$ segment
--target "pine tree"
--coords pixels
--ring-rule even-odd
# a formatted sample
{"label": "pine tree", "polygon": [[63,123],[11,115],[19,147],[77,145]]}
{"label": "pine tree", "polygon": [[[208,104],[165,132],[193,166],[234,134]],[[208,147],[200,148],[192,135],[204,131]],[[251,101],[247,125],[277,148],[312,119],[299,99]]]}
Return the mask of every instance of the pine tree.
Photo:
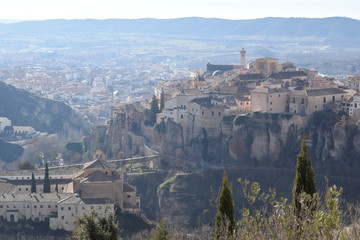
{"label": "pine tree", "polygon": [[147,239],[150,240],[167,240],[172,238],[171,234],[170,234],[168,229],[167,226],[166,221],[162,220],[159,224],[159,226],[153,231],[151,236]]}
{"label": "pine tree", "polygon": [[36,193],[36,183],[34,175],[34,173],[32,173],[31,189],[31,193]]}
{"label": "pine tree", "polygon": [[164,109],[165,105],[165,100],[164,91],[162,90],[160,98],[160,111],[162,111]]}
{"label": "pine tree", "polygon": [[43,187],[43,193],[50,193],[50,182],[49,175],[48,164],[46,161],[45,168],[44,184]]}
{"label": "pine tree", "polygon": [[235,227],[235,223],[233,209],[234,208],[232,196],[231,188],[229,185],[227,175],[225,171],[224,171],[222,184],[222,188],[220,194],[218,202],[218,207],[217,205],[218,210],[216,215],[215,230],[214,235],[215,233],[215,239],[220,239],[221,235],[223,234],[227,234],[232,235],[234,231]]}
{"label": "pine tree", "polygon": [[312,165],[311,158],[308,156],[306,142],[305,144],[305,139],[302,139],[301,146],[301,151],[297,156],[296,173],[293,186],[292,198],[292,202],[295,209],[299,211],[301,207],[300,202],[300,194],[305,193],[313,197],[316,192],[315,174]]}
{"label": "pine tree", "polygon": [[115,222],[115,218],[113,214],[109,213],[106,208],[105,213],[101,214],[93,210],[89,213],[86,212],[82,215],[77,217],[75,221],[75,225],[72,237],[77,240],[120,240],[118,227]]}

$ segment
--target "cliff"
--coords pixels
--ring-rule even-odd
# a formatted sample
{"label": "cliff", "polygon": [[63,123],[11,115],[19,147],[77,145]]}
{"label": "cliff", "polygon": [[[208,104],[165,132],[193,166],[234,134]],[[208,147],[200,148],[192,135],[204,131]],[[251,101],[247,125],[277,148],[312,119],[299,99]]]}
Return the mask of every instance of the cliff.
{"label": "cliff", "polygon": [[150,139],[153,148],[160,152],[165,167],[169,166],[185,170],[212,165],[222,166],[273,167],[283,167],[293,169],[299,149],[300,141],[304,133],[308,136],[307,141],[309,148],[309,153],[312,157],[315,170],[324,175],[343,176],[357,176],[360,168],[360,138],[359,123],[348,119],[330,111],[316,112],[312,117],[278,114],[271,114],[257,113],[250,115],[225,117],[222,123],[220,135],[213,137],[209,137],[204,127],[197,137],[193,138],[188,144],[184,142],[182,126],[172,121],[162,122],[153,128],[153,134],[145,136]]}
{"label": "cliff", "polygon": [[31,126],[39,132],[58,133],[65,137],[71,137],[82,133],[87,128],[81,121],[81,120],[70,107],[63,103],[43,98],[38,97],[26,91],[17,89],[0,81],[0,116],[9,118],[12,122],[13,125],[22,126]]}

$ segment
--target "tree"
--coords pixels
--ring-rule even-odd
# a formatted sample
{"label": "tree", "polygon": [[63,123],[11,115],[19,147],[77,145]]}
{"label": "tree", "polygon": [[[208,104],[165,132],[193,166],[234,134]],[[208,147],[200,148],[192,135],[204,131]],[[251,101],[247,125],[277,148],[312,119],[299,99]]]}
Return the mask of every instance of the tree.
{"label": "tree", "polygon": [[23,162],[18,165],[18,170],[33,170],[35,169],[35,165],[30,162],[30,161],[27,160]]}
{"label": "tree", "polygon": [[235,227],[235,223],[233,210],[234,206],[233,203],[231,187],[229,185],[227,175],[225,171],[224,171],[222,184],[222,188],[219,196],[218,203],[218,207],[217,205],[218,210],[216,215],[215,230],[214,235],[215,233],[215,239],[220,239],[221,235],[224,234],[232,235],[234,231]]}
{"label": "tree", "polygon": [[43,193],[50,193],[50,182],[49,175],[48,164],[46,161],[45,168],[44,184],[43,187]]}
{"label": "tree", "polygon": [[292,198],[292,202],[294,207],[298,212],[301,209],[300,196],[303,193],[310,195],[313,198],[316,193],[315,174],[312,165],[311,159],[308,155],[307,150],[305,139],[302,139],[301,144],[301,148],[300,152],[297,156],[296,173],[293,185]]}
{"label": "tree", "polygon": [[31,193],[36,193],[36,183],[34,175],[34,173],[32,173],[31,189]]}
{"label": "tree", "polygon": [[159,111],[158,100],[155,95],[153,95],[151,103],[151,110],[152,114],[156,114],[160,112]]}
{"label": "tree", "polygon": [[148,240],[166,240],[171,239],[171,235],[168,230],[167,227],[166,221],[162,220],[159,224],[159,225],[152,233],[152,234]]}
{"label": "tree", "polygon": [[162,90],[160,98],[160,111],[162,111],[164,109],[165,105],[165,100],[164,91]]}
{"label": "tree", "polygon": [[73,234],[73,238],[77,240],[120,240],[118,227],[115,222],[114,215],[108,212],[107,208],[104,213],[100,215],[97,211],[92,211],[76,218],[75,223]]}

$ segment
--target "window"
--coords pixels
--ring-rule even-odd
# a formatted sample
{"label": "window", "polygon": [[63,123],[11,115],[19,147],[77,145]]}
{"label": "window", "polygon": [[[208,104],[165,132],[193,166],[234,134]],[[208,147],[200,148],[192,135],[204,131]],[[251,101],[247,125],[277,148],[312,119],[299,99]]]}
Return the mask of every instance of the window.
{"label": "window", "polygon": [[301,104],[304,104],[304,98],[301,99]]}
{"label": "window", "polygon": [[295,103],[295,97],[293,97],[293,101],[291,102]]}
{"label": "window", "polygon": [[48,205],[48,208],[51,208],[51,205]]}
{"label": "window", "polygon": [[21,188],[19,188],[19,191],[21,191]]}
{"label": "window", "polygon": [[64,210],[64,207],[61,207],[61,210]]}
{"label": "window", "polygon": [[34,205],[34,208],[37,208],[37,205]]}
{"label": "window", "polygon": [[355,103],[355,108],[357,108],[357,103]]}
{"label": "window", "polygon": [[211,115],[214,116],[214,111],[212,111]]}
{"label": "window", "polygon": [[131,198],[131,195],[127,195],[127,198]]}
{"label": "window", "polygon": [[64,216],[61,216],[61,219],[64,219]]}
{"label": "window", "polygon": [[219,111],[218,116],[221,116],[221,112],[220,113]]}
{"label": "window", "polygon": [[333,103],[335,100],[335,96],[333,96],[332,99]]}
{"label": "window", "polygon": [[40,205],[40,208],[43,208],[43,205]]}
{"label": "window", "polygon": [[183,119],[183,114],[181,114],[181,119]]}
{"label": "window", "polygon": [[281,97],[280,93],[278,96],[279,97]]}
{"label": "window", "polygon": [[202,115],[204,115],[204,111],[202,111]]}
{"label": "window", "polygon": [[326,97],[323,97],[323,103],[326,103]]}
{"label": "window", "polygon": [[272,95],[269,96],[272,97]]}
{"label": "window", "polygon": [[0,205],[0,208],[3,208],[3,205]]}
{"label": "window", "polygon": [[28,188],[26,188],[26,191],[28,191]]}
{"label": "window", "polygon": [[270,105],[272,105],[272,102],[270,102]]}
{"label": "window", "polygon": [[68,210],[71,210],[71,207],[68,207]]}
{"label": "window", "polygon": [[317,105],[315,105],[315,109],[317,109]]}

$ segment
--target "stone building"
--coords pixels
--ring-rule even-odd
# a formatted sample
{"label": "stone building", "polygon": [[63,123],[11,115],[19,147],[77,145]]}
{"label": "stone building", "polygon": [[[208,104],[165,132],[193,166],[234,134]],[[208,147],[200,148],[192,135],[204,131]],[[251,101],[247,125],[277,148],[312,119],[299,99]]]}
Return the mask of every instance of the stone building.
{"label": "stone building", "polygon": [[349,116],[354,117],[356,119],[360,119],[360,93],[358,93],[354,95],[352,100],[350,104],[349,111]]}
{"label": "stone building", "polygon": [[[55,175],[50,173],[51,193],[30,193],[31,185],[31,171],[26,174],[19,174],[13,173],[12,176],[4,175],[0,176],[0,219],[12,222],[16,222],[20,220],[28,220],[49,222],[50,228],[54,230],[59,229],[69,231],[73,230],[75,217],[81,215],[85,211],[95,210],[101,214],[106,211],[113,214],[115,207],[119,207],[123,212],[140,213],[140,199],[136,192],[136,187],[127,184],[124,180],[124,173],[112,170],[112,168],[106,161],[100,160],[95,160],[84,165],[82,171],[77,171],[70,175]],[[37,191],[42,192],[39,183],[43,181],[42,177],[37,180]],[[58,192],[55,191],[55,186],[54,181],[58,186]]]}
{"label": "stone building", "polygon": [[289,99],[290,91],[286,89],[281,88],[259,87],[251,91],[251,112],[256,112],[279,113],[289,112]]}
{"label": "stone building", "polygon": [[249,70],[250,70],[249,73],[259,73],[266,77],[267,77],[274,73],[281,71],[282,67],[279,63],[279,60],[275,58],[267,57],[263,57],[265,58],[260,58],[255,60],[255,62],[250,63]]}
{"label": "stone building", "polygon": [[337,102],[341,102],[349,97],[349,93],[345,91],[341,90],[337,88],[324,88],[320,89],[310,88],[303,90],[297,91],[293,91],[290,95],[290,112],[294,114],[306,115],[310,115],[315,112],[323,110],[330,106],[330,104]]}

